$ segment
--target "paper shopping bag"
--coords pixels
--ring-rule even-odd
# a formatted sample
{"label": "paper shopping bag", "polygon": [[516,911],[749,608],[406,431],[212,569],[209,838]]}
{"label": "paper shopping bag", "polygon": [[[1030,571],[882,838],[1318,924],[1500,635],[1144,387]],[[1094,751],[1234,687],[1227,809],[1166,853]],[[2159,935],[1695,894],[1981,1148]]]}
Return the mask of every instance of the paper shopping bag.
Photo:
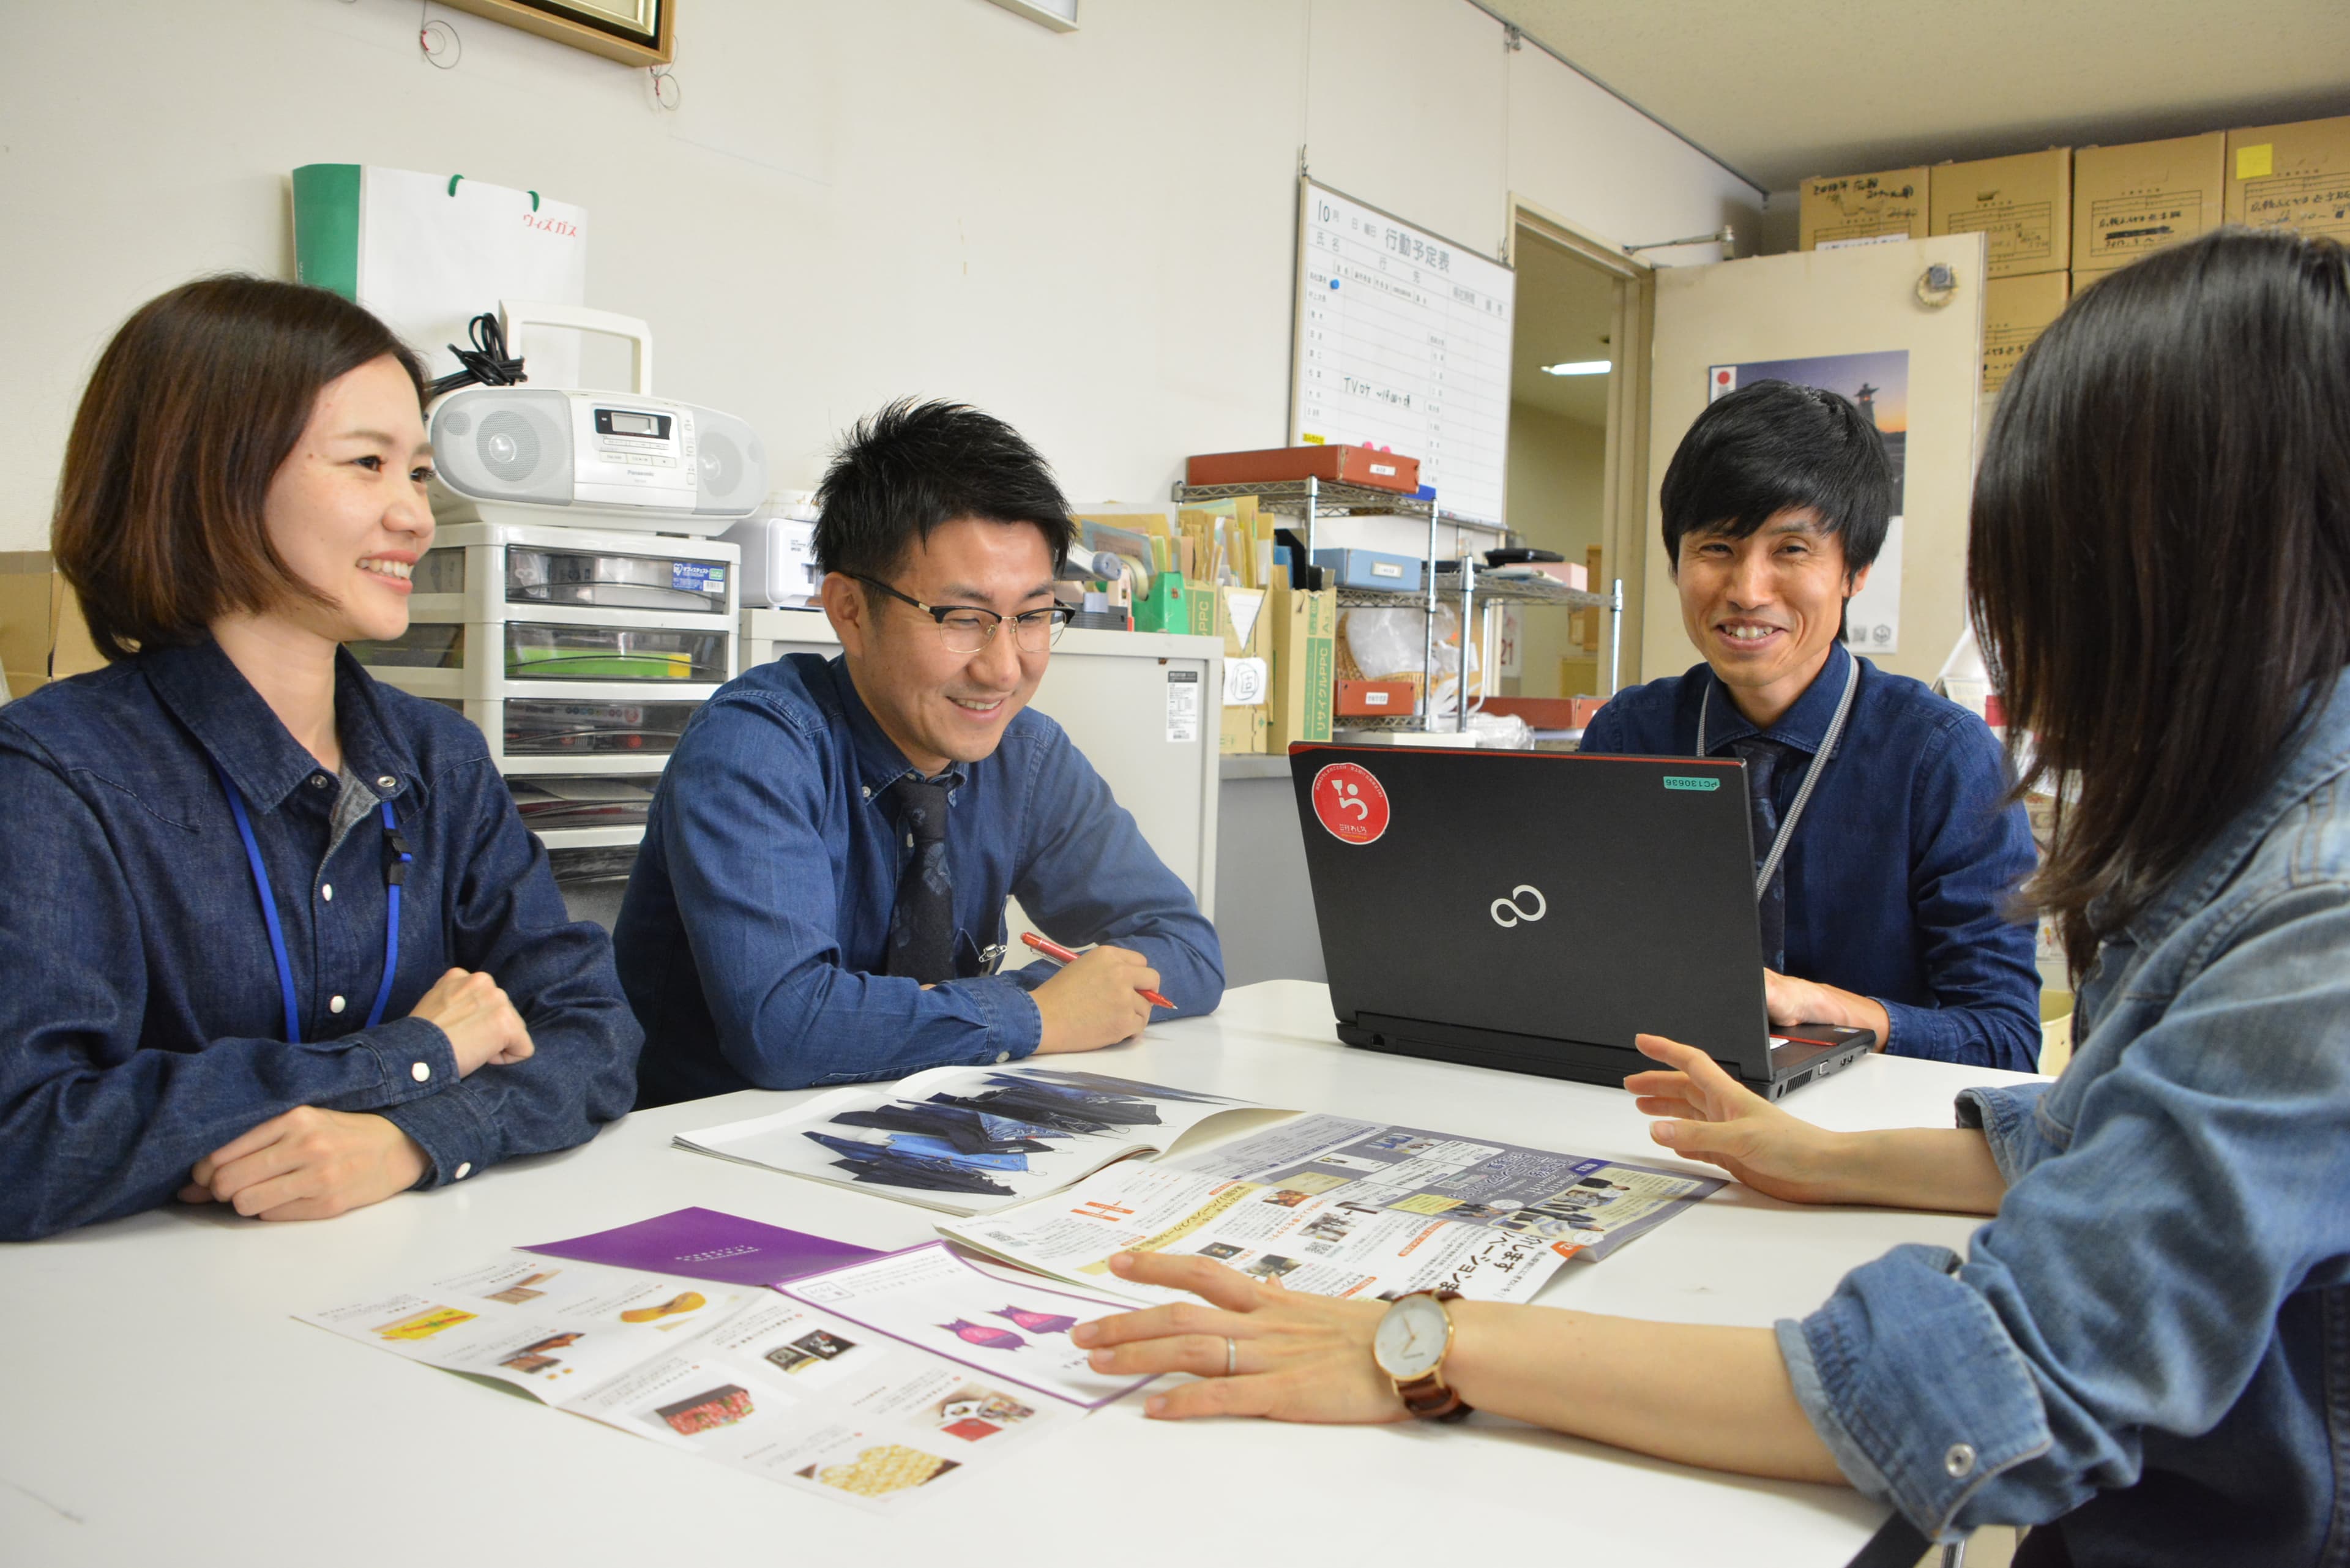
{"label": "paper shopping bag", "polygon": [[[465,345],[468,324],[477,314],[496,314],[501,298],[584,305],[587,215],[579,206],[466,178],[372,166],[320,163],[296,168],[292,176],[298,280],[331,289],[367,306],[426,358],[429,375],[439,376],[460,369],[448,345]],[[579,350],[576,336],[558,333],[533,337],[525,374],[533,385],[561,388],[578,385]]]}

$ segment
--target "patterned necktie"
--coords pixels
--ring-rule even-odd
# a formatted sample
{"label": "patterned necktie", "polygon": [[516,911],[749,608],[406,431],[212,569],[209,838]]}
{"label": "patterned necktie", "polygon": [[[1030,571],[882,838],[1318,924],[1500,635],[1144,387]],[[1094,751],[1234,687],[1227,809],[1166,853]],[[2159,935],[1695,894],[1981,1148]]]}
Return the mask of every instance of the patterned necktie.
{"label": "patterned necktie", "polygon": [[912,850],[904,866],[890,921],[888,972],[930,984],[952,980],[955,929],[951,880],[945,850],[950,784],[908,774],[889,786],[901,829]]}
{"label": "patterned necktie", "polygon": [[[1757,734],[1731,742],[1730,749],[1745,762],[1756,872],[1760,872],[1780,828],[1780,815],[1775,801],[1775,776],[1790,749],[1783,743]],[[1785,888],[1785,859],[1756,901],[1763,961],[1771,969],[1784,973]]]}

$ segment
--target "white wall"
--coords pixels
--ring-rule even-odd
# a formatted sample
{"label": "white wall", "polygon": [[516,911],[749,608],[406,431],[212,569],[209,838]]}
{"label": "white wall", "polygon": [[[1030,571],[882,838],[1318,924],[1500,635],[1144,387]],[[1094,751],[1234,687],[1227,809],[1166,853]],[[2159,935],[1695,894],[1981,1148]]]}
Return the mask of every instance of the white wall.
{"label": "white wall", "polygon": [[10,8],[10,88],[0,104],[0,410],[16,460],[0,469],[0,551],[42,546],[62,443],[83,379],[109,333],[140,301],[198,273],[234,268],[291,275],[286,171],[306,161],[360,161],[458,173],[578,202],[590,211],[589,304],[649,317],[658,336],[659,391],[741,413],[766,436],[778,485],[811,484],[838,429],[889,397],[910,391],[966,399],[1011,419],[1056,462],[1071,494],[1159,501],[1186,452],[1275,444],[1285,437],[1298,147],[1324,182],[1483,251],[1499,244],[1513,191],[1595,233],[1637,242],[1754,221],[1756,194],[1722,169],[1537,50],[1505,51],[1499,25],[1461,0],[1085,0],[1081,32],[1055,36],[982,0],[681,0],[676,112],[654,107],[646,75],[436,5],[463,40],[458,67],[443,72],[419,56],[417,0],[90,0]]}

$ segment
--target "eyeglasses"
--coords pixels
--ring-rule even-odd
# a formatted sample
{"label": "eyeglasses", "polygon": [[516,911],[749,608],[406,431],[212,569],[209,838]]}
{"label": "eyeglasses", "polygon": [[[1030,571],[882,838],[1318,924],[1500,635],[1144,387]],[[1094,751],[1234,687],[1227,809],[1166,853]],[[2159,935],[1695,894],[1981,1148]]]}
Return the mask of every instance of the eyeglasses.
{"label": "eyeglasses", "polygon": [[1044,652],[1055,644],[1074,612],[1059,604],[1011,616],[974,607],[938,607],[926,604],[878,579],[859,574],[843,574],[929,615],[936,623],[943,644],[950,652],[972,654],[986,647],[1004,622],[1012,623],[1016,648],[1024,652]]}

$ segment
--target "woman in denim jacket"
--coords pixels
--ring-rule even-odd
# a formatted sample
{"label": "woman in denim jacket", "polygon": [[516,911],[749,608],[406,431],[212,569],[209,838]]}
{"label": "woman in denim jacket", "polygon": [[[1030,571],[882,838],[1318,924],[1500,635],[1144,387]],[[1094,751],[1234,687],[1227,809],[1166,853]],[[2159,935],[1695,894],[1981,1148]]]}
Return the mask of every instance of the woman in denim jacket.
{"label": "woman in denim jacket", "polygon": [[[2336,244],[2232,229],[2156,254],[2086,290],[2029,352],[2002,394],[1974,498],[1970,575],[1975,622],[2002,674],[2012,736],[2037,735],[2032,775],[2070,784],[2047,857],[2023,893],[2058,919],[2082,985],[2079,1050],[2060,1081],[1964,1093],[1955,1130],[1828,1134],[1753,1096],[1692,1048],[1646,1036],[1642,1047],[1669,1066],[1628,1080],[1660,1143],[1786,1199],[1983,1212],[1966,1255],[1908,1245],[1853,1272],[1816,1314],[1772,1330],[1659,1324],[1546,1309],[1455,1302],[1441,1382],[1469,1405],[1669,1458],[1754,1474],[1850,1483],[1942,1540],[1987,1523],[2032,1524],[2019,1563],[2350,1563],[2350,274]],[[1213,1304],[1159,1308],[1080,1327],[1103,1368],[1204,1375],[1150,1402],[1151,1413],[1371,1421],[1407,1417],[1371,1350],[1385,1308],[1284,1293],[1194,1259],[1137,1257],[1116,1265],[1128,1277],[1191,1288]]]}
{"label": "woman in denim jacket", "polygon": [[445,708],[377,685],[338,644],[406,630],[410,572],[432,541],[421,367],[374,317],[329,292],[224,276],[175,289],[136,312],[102,355],[69,437],[52,545],[109,668],[47,686],[0,711],[0,1240],[24,1240],[182,1199],[271,1220],[328,1217],[405,1189],[460,1181],[505,1157],[571,1147],[629,1108],[639,1039],[600,930],[567,922],[543,852],[523,827],[478,731]]}

